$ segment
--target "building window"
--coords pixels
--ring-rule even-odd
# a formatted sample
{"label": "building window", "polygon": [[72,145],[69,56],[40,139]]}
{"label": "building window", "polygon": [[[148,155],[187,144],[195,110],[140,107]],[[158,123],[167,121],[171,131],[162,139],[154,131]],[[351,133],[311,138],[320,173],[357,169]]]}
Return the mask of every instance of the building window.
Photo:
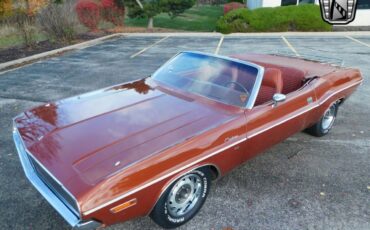
{"label": "building window", "polygon": [[314,4],[315,2],[315,0],[299,0],[299,4]]}
{"label": "building window", "polygon": [[370,9],[370,0],[358,0],[357,3],[357,8],[360,9]]}
{"label": "building window", "polygon": [[281,3],[282,6],[295,5],[297,5],[297,0],[282,0]]}
{"label": "building window", "polygon": [[281,5],[284,6],[292,5],[305,4],[315,4],[315,0],[281,0]]}

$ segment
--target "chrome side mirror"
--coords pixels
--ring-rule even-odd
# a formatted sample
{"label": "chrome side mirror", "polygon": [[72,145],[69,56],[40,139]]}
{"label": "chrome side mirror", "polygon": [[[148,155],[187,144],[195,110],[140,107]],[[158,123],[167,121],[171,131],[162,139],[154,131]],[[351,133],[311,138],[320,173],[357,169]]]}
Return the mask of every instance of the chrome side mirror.
{"label": "chrome side mirror", "polygon": [[278,102],[282,102],[286,100],[286,95],[278,93],[277,93],[273,95],[273,100],[274,104],[273,102],[273,107],[276,107],[278,103]]}

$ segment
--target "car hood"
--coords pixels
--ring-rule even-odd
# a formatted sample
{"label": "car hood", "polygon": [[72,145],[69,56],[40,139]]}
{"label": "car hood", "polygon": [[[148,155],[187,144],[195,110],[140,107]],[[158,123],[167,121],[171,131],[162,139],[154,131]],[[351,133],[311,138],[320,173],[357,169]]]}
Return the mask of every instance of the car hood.
{"label": "car hood", "polygon": [[29,152],[42,164],[61,182],[66,186],[80,183],[91,185],[98,183],[117,171],[122,170],[144,159],[220,124],[230,119],[230,115],[224,112],[177,93],[161,88],[149,78],[138,81],[101,90],[37,107],[18,116],[15,120],[15,124]]}

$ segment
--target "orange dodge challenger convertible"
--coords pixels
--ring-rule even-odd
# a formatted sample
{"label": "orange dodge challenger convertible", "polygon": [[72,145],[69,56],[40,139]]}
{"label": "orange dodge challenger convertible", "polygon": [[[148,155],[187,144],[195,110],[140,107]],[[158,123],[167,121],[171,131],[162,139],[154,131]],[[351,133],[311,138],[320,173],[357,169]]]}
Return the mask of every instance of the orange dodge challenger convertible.
{"label": "orange dodge challenger convertible", "polygon": [[26,175],[34,186],[71,226],[80,229],[91,229],[148,215],[159,225],[165,228],[177,227],[192,219],[201,208],[209,192],[211,181],[223,175],[237,166],[290,136],[303,130],[315,136],[324,136],[332,128],[339,107],[363,81],[359,70],[339,67],[303,59],[274,55],[249,54],[226,57],[197,52],[181,52],[167,62],[150,77],[51,103],[29,110],[14,118],[14,140]]}

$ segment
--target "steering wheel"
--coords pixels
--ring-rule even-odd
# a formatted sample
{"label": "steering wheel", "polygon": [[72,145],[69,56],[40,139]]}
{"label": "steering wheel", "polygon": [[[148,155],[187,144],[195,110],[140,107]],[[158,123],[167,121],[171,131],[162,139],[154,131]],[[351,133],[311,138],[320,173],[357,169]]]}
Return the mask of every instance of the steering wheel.
{"label": "steering wheel", "polygon": [[249,92],[241,83],[235,81],[232,81],[228,82],[224,85],[227,86],[231,84],[233,84],[238,86],[243,89],[248,97],[249,97],[250,93]]}

